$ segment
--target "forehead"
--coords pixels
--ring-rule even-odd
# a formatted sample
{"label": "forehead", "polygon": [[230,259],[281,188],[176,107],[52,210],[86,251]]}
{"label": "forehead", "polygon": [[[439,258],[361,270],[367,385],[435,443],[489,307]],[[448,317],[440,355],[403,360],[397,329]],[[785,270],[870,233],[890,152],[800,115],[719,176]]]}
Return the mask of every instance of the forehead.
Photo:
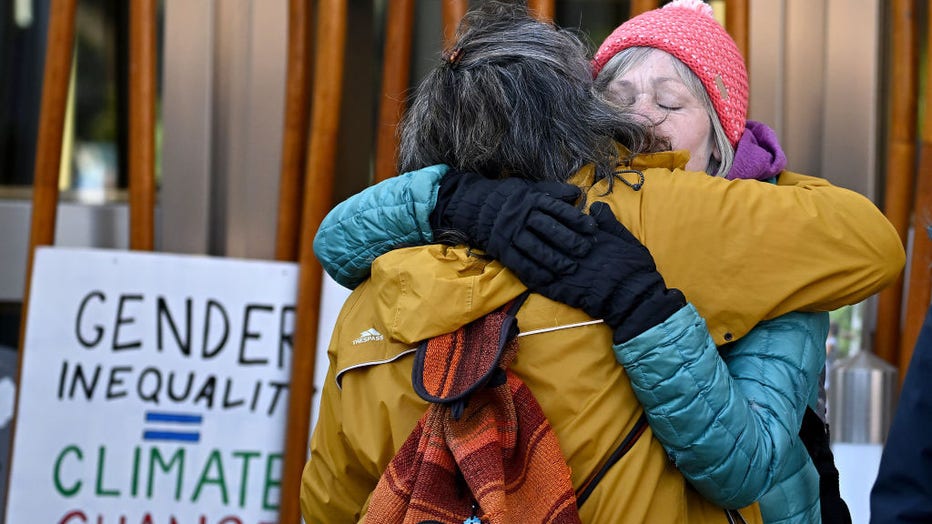
{"label": "forehead", "polygon": [[671,55],[663,51],[657,50],[650,50],[639,59],[621,71],[616,80],[625,82],[633,78],[650,81],[654,83],[671,82],[685,85],[674,64],[675,58]]}

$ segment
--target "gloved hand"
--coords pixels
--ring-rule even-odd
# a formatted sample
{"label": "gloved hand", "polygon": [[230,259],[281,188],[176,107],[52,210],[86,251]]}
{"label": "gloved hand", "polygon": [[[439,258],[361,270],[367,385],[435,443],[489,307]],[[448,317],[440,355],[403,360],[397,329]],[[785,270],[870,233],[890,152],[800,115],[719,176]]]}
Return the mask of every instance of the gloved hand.
{"label": "gloved hand", "polygon": [[679,290],[667,288],[649,252],[615,217],[607,204],[598,202],[591,205],[590,214],[598,225],[591,251],[579,260],[575,271],[551,282],[540,283],[533,280],[533,276],[514,271],[531,290],[552,299],[581,309],[594,318],[601,318],[615,330],[613,338],[615,345],[624,342],[664,321],[686,304],[685,298]]}
{"label": "gloved hand", "polygon": [[435,208],[429,218],[436,237],[443,230],[455,229],[465,234],[470,245],[484,251],[514,271],[536,282],[545,283],[577,270],[577,261],[590,251],[596,226],[594,219],[572,205],[582,193],[576,186],[557,182],[536,182],[515,178],[492,180],[478,174],[449,171],[442,179]]}

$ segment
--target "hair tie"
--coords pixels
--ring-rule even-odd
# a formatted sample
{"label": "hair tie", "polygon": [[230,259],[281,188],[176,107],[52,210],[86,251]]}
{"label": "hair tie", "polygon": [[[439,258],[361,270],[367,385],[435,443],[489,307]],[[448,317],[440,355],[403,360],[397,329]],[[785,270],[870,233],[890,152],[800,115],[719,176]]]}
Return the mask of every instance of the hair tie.
{"label": "hair tie", "polygon": [[450,66],[456,66],[459,62],[464,52],[463,48],[459,47],[454,47],[445,59]]}

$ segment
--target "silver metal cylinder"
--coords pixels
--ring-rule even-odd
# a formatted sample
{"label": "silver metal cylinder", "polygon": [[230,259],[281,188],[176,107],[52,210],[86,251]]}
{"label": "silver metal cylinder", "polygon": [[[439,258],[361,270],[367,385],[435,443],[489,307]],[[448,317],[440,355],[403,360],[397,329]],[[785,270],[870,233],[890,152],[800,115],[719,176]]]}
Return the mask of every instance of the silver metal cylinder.
{"label": "silver metal cylinder", "polygon": [[868,351],[861,351],[857,354],[836,363],[831,371],[830,387],[828,393],[828,412],[832,442],[862,444],[883,444],[886,439],[895,409],[897,378],[897,369]]}

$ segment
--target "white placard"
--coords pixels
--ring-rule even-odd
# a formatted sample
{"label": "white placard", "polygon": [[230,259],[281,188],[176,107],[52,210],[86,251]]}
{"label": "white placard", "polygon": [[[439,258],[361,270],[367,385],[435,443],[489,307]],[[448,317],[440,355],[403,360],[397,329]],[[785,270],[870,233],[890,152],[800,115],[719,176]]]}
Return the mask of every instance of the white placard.
{"label": "white placard", "polygon": [[296,264],[103,250],[41,248],[35,258],[19,392],[6,523],[129,523],[256,524],[277,522],[297,277]]}

